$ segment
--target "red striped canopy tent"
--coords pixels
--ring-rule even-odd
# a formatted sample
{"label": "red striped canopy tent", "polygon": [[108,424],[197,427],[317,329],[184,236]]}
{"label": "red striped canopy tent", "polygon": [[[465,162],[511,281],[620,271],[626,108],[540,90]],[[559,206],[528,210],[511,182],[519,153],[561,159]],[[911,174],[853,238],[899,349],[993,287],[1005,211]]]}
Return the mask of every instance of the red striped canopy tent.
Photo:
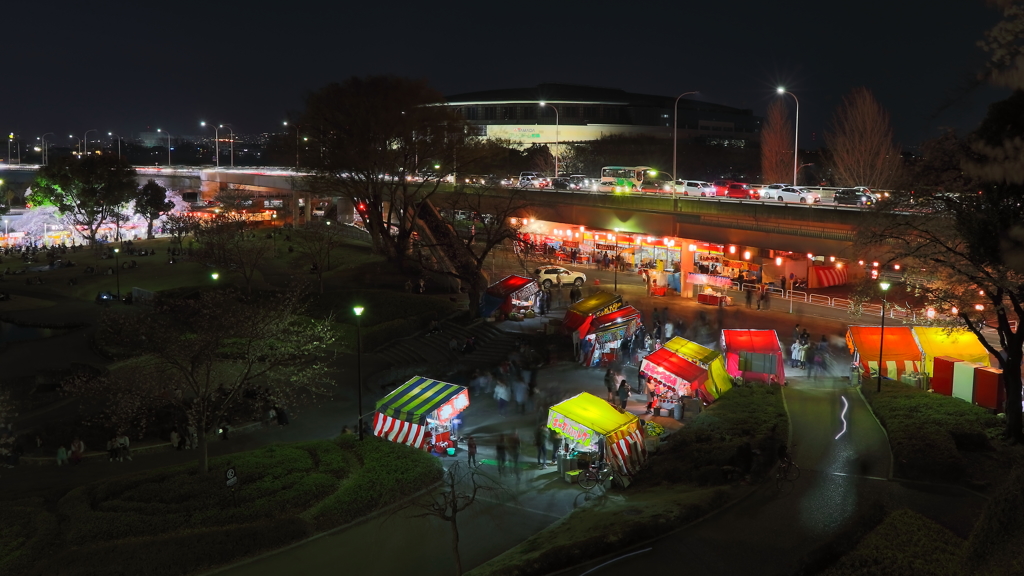
{"label": "red striped canopy tent", "polygon": [[571,448],[580,451],[598,451],[597,443],[603,440],[605,444],[605,456],[614,471],[621,476],[629,477],[636,473],[647,459],[647,450],[644,442],[645,434],[637,416],[614,408],[605,400],[585,392],[553,406],[549,409],[547,426],[565,438]]}
{"label": "red striped canopy tent", "polygon": [[583,359],[583,365],[592,366],[600,361],[600,355],[602,350],[618,345],[625,338],[632,337],[640,322],[640,312],[631,306],[626,306],[612,312],[595,317],[588,325],[588,331],[584,338],[591,340],[593,346],[588,357]]}
{"label": "red striped canopy tent", "polygon": [[594,317],[613,312],[622,306],[621,296],[604,291],[599,291],[568,307],[566,314],[563,320],[563,330],[569,334],[577,330],[582,334],[586,334],[589,329],[589,323]]}
{"label": "red striped canopy tent", "polygon": [[854,356],[854,361],[860,365],[862,373],[867,377],[876,377],[878,373],[879,352],[881,347],[883,365],[882,376],[897,381],[903,373],[920,371],[923,354],[910,327],[896,326],[887,326],[884,330],[884,345],[882,345],[882,328],[874,326],[850,326],[846,338],[849,349]]}
{"label": "red striped canopy tent", "polygon": [[427,427],[429,423],[443,426],[451,422],[452,418],[467,407],[469,403],[467,388],[453,384],[416,376],[380,400],[376,405],[377,411],[374,417],[374,435],[396,442],[405,444],[421,449],[429,449],[428,442],[430,435]]}
{"label": "red striped canopy tent", "polygon": [[734,330],[722,330],[721,347],[725,354],[727,372],[734,377],[741,377],[745,380],[753,380],[769,383],[774,375],[778,384],[785,383],[785,374],[783,354],[777,334],[774,330],[733,329]]}
{"label": "red striped canopy tent", "polygon": [[848,278],[846,267],[834,266],[813,266],[817,279],[818,287],[825,287],[841,285],[846,285]]}
{"label": "red striped canopy tent", "polygon": [[698,388],[707,380],[708,376],[707,370],[666,348],[662,347],[652,353],[647,355],[641,363],[640,372],[676,389],[677,393],[682,393],[685,387]]}

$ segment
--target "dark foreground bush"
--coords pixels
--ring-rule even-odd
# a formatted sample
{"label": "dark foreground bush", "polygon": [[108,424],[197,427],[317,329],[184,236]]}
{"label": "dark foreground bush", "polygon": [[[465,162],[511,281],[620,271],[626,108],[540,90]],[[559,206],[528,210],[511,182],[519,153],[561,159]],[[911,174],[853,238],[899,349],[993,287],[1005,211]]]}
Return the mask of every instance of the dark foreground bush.
{"label": "dark foreground bush", "polygon": [[863,389],[875,413],[887,431],[894,459],[896,476],[909,479],[954,482],[964,480],[967,470],[966,463],[960,451],[984,451],[993,449],[988,439],[1001,431],[1000,421],[984,409],[955,398],[927,392],[895,382],[885,382],[880,395],[869,387]]}
{"label": "dark foreground bush", "polygon": [[963,573],[960,564],[963,541],[943,527],[912,511],[904,509],[893,512],[876,528],[864,537],[852,552],[843,557],[831,568],[823,572],[823,576],[955,576]]}
{"label": "dark foreground bush", "polygon": [[1024,466],[1017,466],[1005,484],[995,492],[986,505],[965,547],[965,565],[977,574],[985,574],[995,576],[1006,576],[1024,574]]}

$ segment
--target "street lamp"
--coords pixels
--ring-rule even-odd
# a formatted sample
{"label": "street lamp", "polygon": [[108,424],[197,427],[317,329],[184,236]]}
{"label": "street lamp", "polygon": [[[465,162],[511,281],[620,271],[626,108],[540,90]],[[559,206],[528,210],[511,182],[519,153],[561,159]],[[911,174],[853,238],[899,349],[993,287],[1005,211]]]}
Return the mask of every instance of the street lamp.
{"label": "street lamp", "polygon": [[229,124],[220,124],[219,127],[222,128],[227,127],[229,131],[231,140],[230,143],[230,163],[231,167],[234,167],[234,158],[233,154],[234,154],[233,150],[234,138],[233,127]]}
{"label": "street lamp", "polygon": [[[218,169],[219,167],[219,131],[217,125],[211,125],[215,131],[215,164]],[[200,121],[200,125],[204,127],[208,124],[204,121]]]}
{"label": "street lamp", "polygon": [[212,273],[211,274],[211,278],[216,281],[219,277],[219,273],[215,272],[214,272]]}
{"label": "street lamp", "polygon": [[171,136],[169,132],[165,132],[158,128],[156,132],[162,132],[167,134],[168,144],[167,146],[168,150],[168,167],[172,166],[171,165]]}
{"label": "street lamp", "polygon": [[[296,144],[295,167],[299,169],[300,136],[299,129],[301,125],[296,123],[291,125],[295,128],[296,138]],[[289,122],[284,120],[283,125],[285,126],[289,126]]]}
{"label": "street lamp", "polygon": [[49,133],[45,133],[41,138],[42,145],[43,151],[43,164],[48,166],[48,151],[46,141],[45,139],[47,135],[55,135],[51,132]]}
{"label": "street lamp", "polygon": [[358,439],[362,441],[363,437],[362,399],[362,393],[361,352],[361,316],[364,310],[363,306],[357,306],[352,309],[357,319],[357,399],[358,421],[357,425],[358,429]]}
{"label": "street lamp", "polygon": [[887,302],[885,298],[886,291],[890,288],[890,283],[884,280],[878,284],[882,293],[883,304],[882,309],[879,348],[879,356],[877,378],[877,392],[881,393],[881,385],[882,375],[884,339],[885,313]]}
{"label": "street lamp", "polygon": [[119,278],[119,272],[120,268],[118,258],[119,252],[119,248],[114,248],[113,250],[115,258],[115,263],[117,283],[117,298],[119,302],[121,300]]}
{"label": "street lamp", "polygon": [[112,136],[117,138],[118,144],[118,158],[120,161],[121,157],[121,137],[117,134],[111,133],[113,132],[108,132],[108,136]]}
{"label": "street lamp", "polygon": [[673,191],[675,186],[675,182],[677,177],[676,171],[677,165],[677,146],[678,124],[678,103],[681,98],[688,95],[699,93],[699,91],[689,91],[691,92],[686,92],[678,96],[675,101],[673,120],[673,167],[672,171],[673,185]]}
{"label": "street lamp", "polygon": [[798,158],[797,160],[798,152],[798,142],[799,120],[799,102],[796,96],[792,93],[787,91],[782,87],[777,87],[777,93],[781,95],[784,94],[788,94],[793,97],[796,104],[795,124],[794,141],[794,157],[793,164],[794,168],[793,175],[793,185],[797,186]]}
{"label": "street lamp", "polygon": [[95,129],[90,129],[85,132],[82,139],[83,143],[83,154],[87,154],[88,152],[88,148],[87,150],[88,143],[87,136],[89,132],[93,132],[98,130]]}
{"label": "street lamp", "polygon": [[81,156],[82,152],[81,146],[82,142],[82,140],[77,137],[73,135],[69,135],[69,138],[73,138],[77,140],[77,147],[79,151],[79,155]]}
{"label": "street lamp", "polygon": [[558,176],[558,155],[559,133],[559,116],[557,107],[554,106],[545,102],[540,102],[541,107],[549,106],[555,111],[556,121],[555,147],[553,156],[555,161],[555,178],[559,177]]}
{"label": "street lamp", "polygon": [[13,132],[10,132],[8,139],[8,153],[6,159],[8,167],[11,163],[11,146],[13,142],[15,137]]}

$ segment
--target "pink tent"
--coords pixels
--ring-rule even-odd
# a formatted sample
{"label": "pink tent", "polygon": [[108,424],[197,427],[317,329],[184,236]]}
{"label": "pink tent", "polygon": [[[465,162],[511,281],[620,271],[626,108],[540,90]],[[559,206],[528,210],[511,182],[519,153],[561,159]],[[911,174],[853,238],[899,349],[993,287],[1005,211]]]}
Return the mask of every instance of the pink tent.
{"label": "pink tent", "polygon": [[729,374],[734,377],[741,377],[745,380],[755,380],[769,383],[773,375],[779,384],[785,381],[784,361],[781,346],[776,332],[772,330],[733,329],[735,330],[722,330],[721,345],[726,358],[726,367]]}

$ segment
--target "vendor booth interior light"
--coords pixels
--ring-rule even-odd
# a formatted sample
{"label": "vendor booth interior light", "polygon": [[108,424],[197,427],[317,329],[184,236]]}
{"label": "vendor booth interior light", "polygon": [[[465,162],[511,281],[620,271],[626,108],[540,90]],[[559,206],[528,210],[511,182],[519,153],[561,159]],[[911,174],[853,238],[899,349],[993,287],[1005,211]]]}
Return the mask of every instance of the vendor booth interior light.
{"label": "vendor booth interior light", "polygon": [[688,246],[688,250],[692,252],[696,251],[696,246],[695,244],[691,244]]}
{"label": "vendor booth interior light", "polygon": [[775,259],[775,263],[777,266],[781,266],[782,264],[782,257],[776,257]]}
{"label": "vendor booth interior light", "polygon": [[807,256],[810,259],[814,259],[814,255],[810,253],[808,253]]}
{"label": "vendor booth interior light", "polygon": [[735,254],[736,252],[736,247],[734,246],[730,246],[729,249],[730,254]]}
{"label": "vendor booth interior light", "polygon": [[835,258],[834,256],[830,256],[830,258],[829,256],[830,262],[835,262]]}
{"label": "vendor booth interior light", "polygon": [[743,255],[743,259],[746,259],[744,260],[750,259],[751,255],[750,251],[744,251]]}
{"label": "vendor booth interior light", "polygon": [[877,262],[873,262],[872,265],[874,267],[878,267],[879,265],[880,264],[876,261]]}

